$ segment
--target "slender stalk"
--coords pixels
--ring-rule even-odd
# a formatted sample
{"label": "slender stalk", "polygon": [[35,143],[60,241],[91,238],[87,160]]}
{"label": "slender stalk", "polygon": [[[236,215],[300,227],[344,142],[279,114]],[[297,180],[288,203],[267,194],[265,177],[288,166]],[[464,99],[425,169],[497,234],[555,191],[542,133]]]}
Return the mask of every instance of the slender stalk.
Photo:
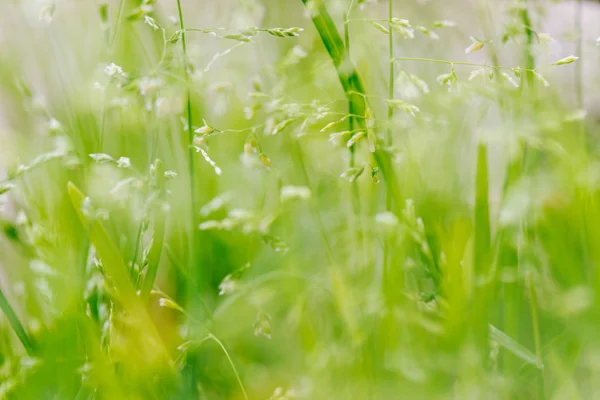
{"label": "slender stalk", "polygon": [[[366,91],[356,70],[349,59],[344,43],[337,29],[322,0],[300,0],[306,5],[311,2],[313,12],[312,19],[322,41],[338,73],[338,78],[343,88],[346,95],[347,101],[352,102],[355,115],[363,116],[363,118],[354,118],[358,127],[362,129],[366,129],[366,122],[364,118],[366,111],[369,106],[365,95]],[[400,204],[399,200],[400,196],[396,182],[395,173],[390,164],[390,155],[380,149],[375,149],[373,156],[385,180],[388,187],[393,192],[393,196],[397,204]]]}
{"label": "slender stalk", "polygon": [[114,40],[116,39],[117,34],[120,23],[121,15],[124,7],[125,1],[126,0],[120,0],[116,18],[115,25],[112,36],[110,42],[111,49],[112,48],[114,44]]}
{"label": "slender stalk", "polygon": [[26,350],[29,355],[33,355],[34,350],[32,343],[27,334],[16,313],[6,298],[4,294],[0,288],[0,307],[6,316],[8,321]]}
{"label": "slender stalk", "polygon": [[[582,49],[583,42],[582,22],[583,0],[578,0],[576,6],[575,19],[574,24],[577,30],[576,45],[576,52],[575,54],[581,58],[584,55]],[[576,66],[575,73],[575,85],[577,104],[580,109],[583,107],[583,102],[582,67],[583,65],[582,60],[579,60]]]}
{"label": "slender stalk", "polygon": [[[394,42],[392,22],[393,14],[393,0],[388,0],[388,27],[389,61],[389,71],[388,94],[388,99],[393,99],[395,91],[395,65],[392,61],[394,58],[394,52],[393,50]],[[387,298],[389,290],[388,288],[390,279],[391,259],[392,236],[386,234],[383,239],[383,256],[382,287],[384,291],[384,296]],[[387,146],[392,146],[393,142],[392,134],[393,130],[392,126],[394,115],[394,107],[388,103],[387,137],[386,142]],[[392,200],[392,192],[386,187],[386,210],[391,212]]]}
{"label": "slender stalk", "polygon": [[[346,14],[344,14],[344,41],[348,57],[350,57],[350,45],[349,26],[348,22],[350,14],[352,10],[355,0],[352,0]],[[354,131],[354,109],[353,102],[348,102],[348,107],[350,118],[348,119],[349,123],[349,131]],[[354,168],[355,162],[355,153],[356,147],[354,144],[349,148],[350,152],[350,161],[349,166]]]}
{"label": "slender stalk", "polygon": [[475,216],[474,214],[475,228],[474,260],[477,273],[483,276],[488,273],[489,256],[491,245],[489,211],[489,195],[487,149],[487,145],[481,142],[478,146],[476,180]]}
{"label": "slender stalk", "polygon": [[[356,223],[356,228],[352,230],[356,233],[356,238],[357,250],[362,242],[363,250],[366,244],[361,240],[363,229],[362,230],[361,214],[360,195],[357,182],[356,181],[351,183],[351,192],[353,209]],[[350,38],[349,25],[347,22],[355,4],[355,0],[351,0],[347,13],[344,16],[344,41],[346,52],[346,57],[351,61],[350,44]],[[353,101],[348,101],[349,131],[351,132],[355,131],[356,124],[357,120],[353,116],[355,113],[355,107]],[[356,165],[356,151],[357,147],[354,143],[349,149],[350,153],[349,167],[351,168]],[[366,250],[362,252],[366,256]]]}
{"label": "slender stalk", "polygon": [[[578,0],[576,7],[575,19],[574,23],[577,28],[576,49],[576,53],[575,54],[581,58],[584,56],[583,47],[583,26],[582,22],[583,8],[583,0]],[[580,59],[575,67],[575,80],[576,100],[578,109],[584,109],[583,76],[583,59]],[[585,155],[586,140],[587,141],[585,133],[584,122],[583,120],[578,122],[580,144]]]}
{"label": "slender stalk", "polygon": [[529,72],[533,72],[535,70],[533,69],[517,67],[512,67],[496,65],[481,64],[468,62],[451,61],[447,60],[416,57],[395,57],[391,61],[393,62],[398,61],[418,61],[436,63],[440,63],[453,66],[454,65],[472,66],[477,67],[494,69],[503,70],[508,70],[512,71],[517,70]]}
{"label": "slender stalk", "polygon": [[131,262],[130,276],[132,280],[132,282],[135,278],[134,274],[135,270],[135,265],[137,261],[137,257],[141,243],[141,241],[144,225],[144,221],[143,218],[138,227],[138,230],[136,236],[136,240],[135,244],[134,251]]}
{"label": "slender stalk", "polygon": [[528,87],[532,90],[534,90],[534,76],[532,72],[535,68],[535,61],[533,53],[533,46],[534,32],[531,25],[531,20],[527,6],[528,0],[522,0],[522,5],[520,13],[522,21],[524,26],[526,38],[525,49],[525,63],[527,70],[526,75]]}
{"label": "slender stalk", "polygon": [[186,82],[186,104],[188,136],[188,158],[189,174],[190,196],[191,210],[190,221],[191,225],[189,241],[190,241],[190,267],[195,260],[196,214],[196,207],[195,172],[193,143],[193,139],[194,135],[192,123],[192,116],[191,95],[189,75],[187,65],[187,57],[186,36],[181,1],[177,0],[177,4],[181,34],[181,39],[184,62],[184,74]]}
{"label": "slender stalk", "polygon": [[[476,165],[475,198],[474,223],[473,258],[474,266],[474,274],[477,280],[487,282],[489,278],[489,274],[491,263],[491,237],[490,228],[489,205],[488,161],[487,150],[487,145],[479,142]],[[472,312],[472,328],[474,331],[474,338],[477,346],[481,351],[483,357],[490,353],[487,350],[487,339],[488,335],[487,330],[490,295],[490,291],[489,284],[479,284],[475,289],[473,302],[474,312]]]}
{"label": "slender stalk", "polygon": [[246,391],[242,381],[233,361],[229,353],[223,344],[216,336],[209,332],[207,340],[212,340],[217,343],[225,355],[234,373],[243,395],[244,399],[247,400],[249,399]]}
{"label": "slender stalk", "polygon": [[[533,283],[532,275],[530,272],[528,282],[528,286],[530,299],[530,303],[533,333],[536,356],[539,361],[543,363],[542,358],[542,349],[540,332],[538,312],[536,292]],[[538,399],[544,399],[544,381],[543,368],[539,372],[537,383]]]}
{"label": "slender stalk", "polygon": [[[120,0],[119,5],[117,10],[117,14],[113,31],[112,35],[109,40],[108,46],[109,53],[112,54],[112,53],[120,24],[122,12],[125,4],[125,0]],[[104,101],[101,122],[100,132],[98,136],[98,152],[103,152],[104,146],[105,127],[106,123],[107,104],[106,93],[106,88],[104,94]]]}
{"label": "slender stalk", "polygon": [[162,161],[156,159],[155,166],[156,188],[159,192],[158,203],[155,208],[152,245],[148,257],[148,263],[143,283],[141,289],[141,298],[145,301],[147,300],[153,287],[162,253],[166,220],[166,216],[163,203],[164,199],[165,184],[164,167]]}
{"label": "slender stalk", "polygon": [[[394,76],[395,71],[394,64],[391,60],[394,60],[394,50],[393,52],[394,41],[392,21],[393,15],[393,0],[388,0],[388,25],[389,35],[388,33],[389,41],[389,57],[390,61],[389,66],[389,84],[388,93],[389,99],[394,99],[394,91],[395,87]],[[387,143],[388,147],[392,145],[392,122],[394,114],[394,108],[390,103],[388,106],[388,120]],[[388,208],[389,210],[389,203]]]}
{"label": "slender stalk", "polygon": [[[333,253],[331,245],[320,213],[317,208],[315,204],[311,202],[310,205],[310,210],[317,224],[319,232],[323,241],[324,246],[329,265],[333,265]],[[296,151],[298,162],[303,175],[305,180],[305,184],[313,191],[313,187],[307,169],[303,154],[303,150],[299,139],[293,147]]]}
{"label": "slender stalk", "polygon": [[[503,296],[504,330],[506,334],[518,341],[520,340],[520,318],[522,310],[522,305],[520,293],[520,286],[518,282],[504,282],[503,287]],[[523,57],[527,71],[522,77],[521,90],[528,88],[530,97],[534,96],[535,84],[533,71],[535,67],[535,61],[533,53],[533,46],[534,34],[527,4],[529,0],[521,0],[522,5],[520,15],[526,37]],[[528,161],[532,160],[532,151],[525,144],[521,155],[509,163],[504,183],[504,191],[506,194],[511,187],[528,169]],[[501,238],[507,233],[501,232],[498,237],[501,244],[501,257],[508,258],[502,260],[510,265],[517,265],[516,275],[520,274],[522,256],[522,245],[520,240],[516,253],[512,253],[512,247]],[[503,366],[504,372],[507,376],[517,370],[517,360],[507,353],[504,357]],[[521,221],[521,234],[524,235],[525,230],[523,225],[524,221]],[[529,112],[524,110],[519,112]]]}

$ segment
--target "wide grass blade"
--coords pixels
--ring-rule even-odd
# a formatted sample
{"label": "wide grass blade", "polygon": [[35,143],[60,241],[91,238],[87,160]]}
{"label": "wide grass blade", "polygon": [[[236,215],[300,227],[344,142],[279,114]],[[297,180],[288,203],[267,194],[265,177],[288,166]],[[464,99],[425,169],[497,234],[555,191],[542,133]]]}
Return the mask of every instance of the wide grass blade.
{"label": "wide grass blade", "polygon": [[101,261],[106,274],[112,281],[116,289],[117,295],[125,307],[131,306],[138,300],[135,288],[129,277],[127,266],[120,253],[117,247],[110,238],[108,233],[99,220],[88,220],[83,211],[82,206],[85,196],[73,183],[69,182],[68,187],[68,191],[73,205],[81,222],[88,231],[92,242]]}
{"label": "wide grass blade", "polygon": [[[322,0],[302,0],[305,6],[310,10],[313,23],[337,71],[338,76],[352,110],[355,115],[365,116],[370,108],[367,98],[366,92],[358,73],[350,58],[349,53],[344,42]],[[386,152],[376,147],[373,156],[397,205],[402,204],[390,158]],[[366,130],[366,118],[355,118],[357,128]]]}
{"label": "wide grass blade", "polygon": [[148,355],[155,359],[169,360],[166,366],[174,373],[174,366],[163,344],[159,334],[144,305],[136,293],[135,287],[130,279],[127,266],[118,249],[99,220],[89,220],[82,211],[82,206],[85,196],[73,183],[69,182],[68,189],[73,205],[81,222],[88,231],[91,243],[95,246],[97,256],[102,262],[105,275],[111,280],[116,292],[116,296],[125,311],[135,323],[135,327],[144,335],[143,339],[146,344],[154,346],[147,349]]}

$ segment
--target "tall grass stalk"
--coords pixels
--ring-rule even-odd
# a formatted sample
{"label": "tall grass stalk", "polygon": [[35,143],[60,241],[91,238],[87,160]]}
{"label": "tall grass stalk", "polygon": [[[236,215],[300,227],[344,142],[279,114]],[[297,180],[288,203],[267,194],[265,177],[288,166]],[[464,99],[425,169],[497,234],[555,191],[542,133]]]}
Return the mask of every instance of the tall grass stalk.
{"label": "tall grass stalk", "polygon": [[[309,10],[313,10],[312,19],[314,25],[336,69],[341,84],[344,90],[348,102],[352,104],[353,115],[365,116],[369,106],[365,89],[360,78],[349,57],[348,52],[338,31],[322,0],[301,0]],[[390,156],[380,148],[376,148],[373,154],[378,167],[382,173],[387,187],[392,193],[392,197],[396,200],[396,204],[399,204],[400,193],[395,179],[395,175],[390,163]],[[358,129],[366,129],[366,122],[364,118],[354,118]]]}
{"label": "tall grass stalk", "polygon": [[477,146],[477,151],[475,185],[474,216],[473,259],[474,264],[475,288],[473,302],[474,308],[472,326],[475,341],[479,349],[483,350],[483,354],[487,357],[487,334],[489,317],[488,312],[490,297],[491,263],[492,259],[491,248],[491,229],[489,209],[489,191],[488,148],[486,143],[480,142]]}
{"label": "tall grass stalk", "polygon": [[535,69],[535,61],[533,48],[535,31],[533,29],[528,6],[528,0],[522,0],[520,14],[525,32],[526,40],[524,46],[525,59],[527,84],[530,90],[533,91],[534,87],[535,79],[532,71]]}
{"label": "tall grass stalk", "polygon": [[[364,231],[362,222],[361,207],[361,201],[357,181],[351,183],[352,206],[354,223],[354,235],[356,242],[357,248],[362,247],[363,249],[363,256],[366,257],[366,253],[365,244],[363,238]],[[350,31],[349,20],[356,0],[351,0],[350,4],[347,11],[344,15],[344,41],[346,56],[349,62],[351,61],[350,40]],[[348,112],[350,116],[348,119],[349,132],[355,132],[356,123],[355,112],[355,107],[353,101],[348,101]],[[350,157],[349,162],[349,167],[353,169],[356,165],[356,156],[357,144],[353,144],[349,148]]]}
{"label": "tall grass stalk", "polygon": [[[393,99],[395,91],[395,66],[393,61],[394,59],[394,31],[392,23],[393,13],[393,0],[388,0],[388,31],[389,29],[388,37],[389,67],[388,99]],[[386,145],[391,147],[393,143],[393,128],[394,108],[390,103],[388,106],[388,121]],[[387,209],[389,210],[391,206],[391,198],[388,194],[387,199]]]}
{"label": "tall grass stalk", "polygon": [[530,300],[530,310],[532,322],[532,331],[536,357],[541,364],[541,368],[539,368],[538,375],[536,378],[537,384],[537,393],[538,399],[545,399],[544,390],[544,372],[543,363],[542,346],[538,312],[538,306],[537,295],[531,272],[528,277],[527,282]]}
{"label": "tall grass stalk", "polygon": [[[101,2],[99,37],[77,35],[81,25],[57,2],[56,20],[49,14],[33,34],[15,24],[13,42],[37,50],[50,43],[54,48],[36,53],[42,67],[30,62],[10,40],[0,54],[0,115],[2,177],[0,181],[0,265],[7,267],[0,296],[0,398],[138,399],[394,399],[399,393],[408,398],[560,398],[597,397],[595,358],[600,265],[597,155],[578,147],[575,107],[582,108],[587,87],[562,87],[555,74],[582,74],[573,56],[548,65],[538,45],[549,38],[535,32],[542,16],[533,0],[515,0],[501,33],[490,16],[496,1],[483,8],[481,40],[472,24],[454,29],[460,11],[445,6],[435,22],[428,11],[399,1],[334,0],[339,22],[328,13],[329,0],[301,0],[272,8],[267,0],[243,1],[231,12],[188,9],[184,0],[171,1],[172,16],[163,15],[164,2],[120,0]],[[298,21],[301,8],[311,13],[313,29],[271,26],[278,21]],[[521,43],[516,66],[501,65],[502,52]],[[218,176],[201,175],[197,149]],[[20,72],[31,79],[31,91],[13,83]],[[363,21],[375,36],[350,24]],[[199,34],[201,48],[192,48],[191,35]],[[59,83],[66,71],[73,72],[73,82]],[[588,116],[584,121],[590,133],[597,123]],[[544,79],[546,66],[557,72]],[[565,98],[581,99],[564,105]]]}
{"label": "tall grass stalk", "polygon": [[[526,68],[520,87],[522,92],[527,89],[526,94],[535,102],[535,83],[534,71],[536,67],[534,52],[534,37],[535,33],[531,20],[528,0],[521,0],[519,15],[523,26],[525,38],[523,50],[523,58]],[[518,278],[513,281],[504,283],[502,292],[504,300],[503,308],[504,318],[504,332],[518,342],[520,339],[520,316],[522,312],[521,306],[523,302],[520,289],[522,284]],[[519,155],[514,160],[509,162],[503,187],[505,197],[519,179],[527,174],[535,160],[535,150],[529,149],[525,142]],[[506,243],[505,232],[498,233],[501,246],[500,253],[508,257],[502,261],[516,266],[515,276],[520,276],[522,269],[522,241],[526,232],[526,228],[521,221],[520,228],[521,235],[518,239],[517,252],[513,251],[512,246]],[[518,369],[518,360],[506,352],[502,363],[505,373],[508,377]],[[506,235],[510,238],[510,232]],[[514,252],[515,258],[511,257]]]}
{"label": "tall grass stalk", "polygon": [[195,166],[195,158],[193,146],[193,141],[194,137],[192,111],[191,93],[190,76],[189,78],[187,51],[186,38],[186,30],[183,17],[183,13],[180,0],[177,0],[177,5],[179,20],[179,24],[181,35],[181,45],[183,54],[184,66],[184,74],[186,85],[186,109],[188,141],[188,169],[190,197],[190,218],[189,247],[189,264],[191,269],[197,259],[196,256],[197,220],[196,216],[197,212]]}

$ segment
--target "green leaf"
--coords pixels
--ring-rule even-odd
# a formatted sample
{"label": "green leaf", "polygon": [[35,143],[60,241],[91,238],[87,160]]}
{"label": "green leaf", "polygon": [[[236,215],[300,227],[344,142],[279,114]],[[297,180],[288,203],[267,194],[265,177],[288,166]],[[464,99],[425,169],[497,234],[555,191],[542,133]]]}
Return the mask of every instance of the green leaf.
{"label": "green leaf", "polygon": [[154,229],[152,243],[148,257],[148,263],[144,280],[143,281],[140,295],[143,301],[147,300],[153,287],[162,253],[164,238],[166,214],[164,207],[165,175],[164,170],[164,166],[161,160],[156,160],[155,164],[154,175],[156,179],[156,188],[159,192],[158,203],[154,208]]}
{"label": "green leaf", "polygon": [[[352,104],[353,113],[359,115],[365,115],[368,107],[369,107],[364,87],[355,67],[351,61],[342,39],[329,13],[322,0],[301,0],[309,11],[316,29],[337,71],[340,82],[347,96],[348,102]],[[401,204],[401,198],[389,154],[377,148],[373,155],[378,167],[381,172],[392,195],[396,200],[396,204]],[[366,129],[366,122],[361,118],[356,118],[359,129]],[[406,22],[397,21],[398,25]]]}
{"label": "green leaf", "polygon": [[167,368],[171,373],[175,373],[170,357],[163,344],[155,325],[141,300],[137,295],[135,287],[130,279],[128,268],[118,248],[111,239],[107,231],[98,219],[89,220],[83,211],[82,206],[86,197],[73,183],[69,181],[68,186],[69,196],[79,219],[87,231],[91,242],[95,248],[97,257],[101,260],[105,275],[114,287],[116,298],[126,311],[132,326],[136,326],[139,331],[144,331],[144,336],[137,339],[144,341],[146,345],[155,346],[152,357],[157,366],[161,365]]}
{"label": "green leaf", "polygon": [[476,272],[481,276],[485,276],[490,266],[490,257],[491,237],[489,207],[489,185],[488,170],[487,147],[486,143],[479,143],[476,165],[475,198],[474,223],[475,234],[473,247],[474,251],[474,260]]}
{"label": "green leaf", "polygon": [[25,348],[28,354],[31,355],[34,353],[34,348],[31,341],[28,336],[16,313],[6,298],[4,294],[0,288],[0,308],[4,313],[9,323],[19,339]]}
{"label": "green leaf", "polygon": [[83,208],[85,196],[73,183],[69,182],[68,186],[68,190],[71,201],[83,226],[89,231],[90,239],[96,250],[97,254],[103,265],[106,275],[112,280],[114,284],[120,299],[125,307],[132,306],[137,300],[135,288],[130,280],[127,266],[120,253],[117,247],[111,239],[101,222],[96,219],[92,221],[87,218]]}
{"label": "green leaf", "polygon": [[533,353],[513,339],[497,328],[491,324],[489,326],[489,332],[490,338],[519,358],[525,362],[536,366],[537,368],[542,369],[544,368],[542,361]]}

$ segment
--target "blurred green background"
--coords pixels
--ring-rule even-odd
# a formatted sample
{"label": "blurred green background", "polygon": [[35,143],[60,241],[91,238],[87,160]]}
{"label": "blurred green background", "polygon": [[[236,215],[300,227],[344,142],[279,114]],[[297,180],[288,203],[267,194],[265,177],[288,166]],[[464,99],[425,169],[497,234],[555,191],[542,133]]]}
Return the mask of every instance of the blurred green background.
{"label": "blurred green background", "polygon": [[148,1],[2,0],[0,6],[0,357],[0,398],[15,399],[532,399],[592,399],[600,396],[599,298],[600,282],[600,163],[598,139],[600,132],[600,4],[591,1],[343,0],[169,0]]}

